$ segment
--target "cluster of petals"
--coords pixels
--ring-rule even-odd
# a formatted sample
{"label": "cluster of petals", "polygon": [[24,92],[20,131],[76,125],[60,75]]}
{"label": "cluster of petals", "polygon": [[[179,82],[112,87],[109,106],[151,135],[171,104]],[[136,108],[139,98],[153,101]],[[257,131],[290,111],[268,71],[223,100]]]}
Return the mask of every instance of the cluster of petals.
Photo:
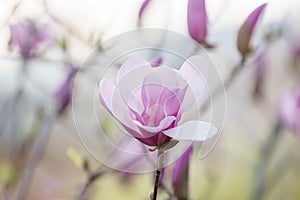
{"label": "cluster of petals", "polygon": [[19,50],[21,55],[26,59],[28,59],[34,57],[37,51],[42,45],[46,45],[50,43],[54,40],[54,33],[51,28],[49,24],[40,22],[36,22],[29,20],[25,20],[14,24],[10,24],[10,29],[11,35],[10,42],[9,42],[11,47],[18,47]]}
{"label": "cluster of petals", "polygon": [[288,92],[282,95],[279,101],[278,106],[278,111],[279,117],[282,123],[283,124],[292,130],[296,133],[300,133],[300,89],[299,89],[294,93]]}
{"label": "cluster of petals", "polygon": [[116,84],[110,80],[105,78],[100,81],[99,88],[99,97],[102,104],[111,115],[121,124],[125,131],[143,143],[150,146],[159,146],[173,139],[200,142],[204,141],[217,133],[217,129],[207,122],[196,120],[182,122],[182,114],[191,109],[194,104],[196,104],[204,88],[204,83],[201,70],[194,65],[190,59],[186,60],[179,70],[167,66],[161,65],[157,67],[153,67],[145,60],[136,58],[132,58],[123,63],[118,72]]}

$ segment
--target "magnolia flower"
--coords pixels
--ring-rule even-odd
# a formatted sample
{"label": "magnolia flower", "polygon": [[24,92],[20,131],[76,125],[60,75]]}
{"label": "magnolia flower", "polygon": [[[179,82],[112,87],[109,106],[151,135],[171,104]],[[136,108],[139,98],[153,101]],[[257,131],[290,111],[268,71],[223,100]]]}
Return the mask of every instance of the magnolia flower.
{"label": "magnolia flower", "polygon": [[250,50],[249,43],[259,18],[264,10],[267,4],[263,4],[257,8],[248,16],[246,20],[242,25],[238,32],[237,45],[238,50],[244,57]]}
{"label": "magnolia flower", "polygon": [[205,41],[207,34],[207,17],[205,4],[205,0],[189,0],[188,3],[188,13],[187,11],[188,17],[188,30],[190,35],[193,39],[199,43],[205,43]]}
{"label": "magnolia flower", "polygon": [[278,112],[280,120],[282,123],[283,124],[292,130],[297,133],[300,133],[300,89],[293,94],[291,93],[286,93],[282,95],[279,101],[278,106]]}
{"label": "magnolia flower", "polygon": [[180,140],[185,140],[201,142],[216,134],[217,130],[214,126],[207,122],[197,120],[185,122],[181,122],[182,114],[187,111],[196,103],[200,96],[203,89],[203,82],[199,70],[187,60],[182,66],[179,71],[164,65],[153,68],[149,63],[141,59],[133,58],[126,61],[121,67],[118,72],[116,84],[107,79],[101,79],[99,86],[99,97],[101,102],[106,109],[122,126],[128,133],[143,143],[150,146],[159,146],[173,139]]}
{"label": "magnolia flower", "polygon": [[13,47],[17,46],[19,48],[20,54],[24,57],[22,58],[28,59],[34,57],[38,49],[44,44],[46,44],[54,40],[54,34],[51,29],[49,25],[44,23],[38,23],[28,20],[26,20],[19,23],[13,24],[10,25],[10,27],[11,37],[9,43],[11,47]]}

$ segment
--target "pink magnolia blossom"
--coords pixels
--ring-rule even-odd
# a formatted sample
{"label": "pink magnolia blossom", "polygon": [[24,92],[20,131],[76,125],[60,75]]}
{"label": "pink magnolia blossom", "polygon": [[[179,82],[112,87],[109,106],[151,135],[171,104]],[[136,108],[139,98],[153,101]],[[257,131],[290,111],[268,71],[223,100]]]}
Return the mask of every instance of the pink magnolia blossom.
{"label": "pink magnolia blossom", "polygon": [[237,45],[238,50],[244,57],[250,50],[249,43],[257,23],[267,4],[265,4],[267,3],[263,4],[257,8],[250,14],[242,25],[238,32]]}
{"label": "pink magnolia blossom", "polygon": [[293,94],[294,93],[286,93],[282,95],[279,101],[278,106],[278,111],[280,119],[282,123],[283,124],[292,130],[297,133],[300,133],[300,89]]}
{"label": "pink magnolia blossom", "polygon": [[162,65],[154,68],[149,63],[141,59],[133,58],[126,61],[121,67],[118,72],[116,84],[107,79],[101,79],[99,86],[99,97],[102,104],[107,110],[124,128],[131,135],[143,143],[150,146],[159,146],[169,141],[173,138],[179,140],[185,140],[201,142],[216,134],[217,130],[214,126],[207,122],[196,120],[180,123],[182,114],[190,109],[198,100],[203,90],[203,83],[201,75],[198,69],[187,60],[178,71],[167,66]]}
{"label": "pink magnolia blossom", "polygon": [[29,20],[25,20],[25,21],[10,25],[11,36],[10,41],[9,43],[11,47],[18,47],[21,55],[26,59],[28,59],[34,57],[38,49],[44,44],[46,44],[54,40],[54,34],[49,24],[43,23],[34,22]]}
{"label": "pink magnolia blossom", "polygon": [[188,0],[188,26],[189,34],[193,39],[199,43],[205,43],[205,41],[207,34],[207,17],[205,4],[205,0]]}

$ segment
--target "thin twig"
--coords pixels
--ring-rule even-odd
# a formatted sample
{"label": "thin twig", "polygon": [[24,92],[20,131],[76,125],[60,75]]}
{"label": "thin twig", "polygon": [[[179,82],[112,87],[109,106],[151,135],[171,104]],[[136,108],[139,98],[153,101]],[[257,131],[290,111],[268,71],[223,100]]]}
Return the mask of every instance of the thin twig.
{"label": "thin twig", "polygon": [[43,123],[41,127],[40,132],[32,150],[31,158],[30,159],[25,167],[23,174],[19,183],[18,189],[16,195],[16,200],[21,200],[25,199],[28,190],[35,170],[38,164],[44,153],[47,142],[51,131],[51,127],[52,127],[55,121],[57,115],[56,112],[48,114],[44,117]]}
{"label": "thin twig", "polygon": [[12,9],[8,16],[5,20],[0,29],[4,28],[9,22],[10,18],[14,15],[16,11],[19,7],[21,4],[22,0],[21,0],[17,2]]}
{"label": "thin twig", "polygon": [[259,200],[263,198],[265,191],[266,174],[266,170],[274,152],[275,148],[276,148],[279,141],[281,130],[281,126],[279,120],[275,125],[265,144],[263,145],[261,150],[260,151],[260,160],[258,164],[255,169],[254,176],[255,174],[255,179],[253,185],[251,196],[250,200]]}
{"label": "thin twig", "polygon": [[242,58],[242,59],[239,64],[236,65],[236,66],[231,73],[229,77],[225,82],[220,85],[214,90],[211,92],[210,97],[207,98],[204,102],[200,108],[200,113],[204,113],[208,108],[211,102],[211,99],[217,96],[223,91],[224,91],[230,87],[233,83],[236,78],[244,68],[244,65],[246,61],[246,58]]}
{"label": "thin twig", "polygon": [[159,182],[161,171],[162,170],[157,169],[156,171],[156,175],[154,187],[153,196],[153,200],[157,200],[157,196],[158,192]]}
{"label": "thin twig", "polygon": [[265,189],[265,195],[270,194],[275,187],[282,179],[282,178],[288,171],[291,158],[291,157],[286,156],[283,160],[280,160],[278,164],[270,174],[270,176],[268,176],[268,178]]}
{"label": "thin twig", "polygon": [[48,6],[47,0],[44,0],[43,3],[46,14],[49,15],[50,18],[59,24],[71,35],[75,37],[81,41],[81,42],[86,43],[87,41],[75,31],[74,31],[72,27],[71,27],[65,23],[63,22],[50,12]]}
{"label": "thin twig", "polygon": [[97,171],[93,173],[89,174],[88,179],[85,185],[84,186],[82,191],[81,191],[79,199],[85,199],[86,194],[90,186],[97,180],[109,171],[107,170],[103,170],[101,171]]}
{"label": "thin twig", "polygon": [[[175,197],[172,191],[169,190],[164,180],[162,179],[160,179],[160,184],[159,184],[164,191],[168,194],[169,198],[174,199]],[[150,154],[146,154],[146,157],[149,162],[155,167],[156,167],[156,163],[154,163],[153,159],[148,155]],[[148,150],[143,144],[142,147],[143,147],[145,152]]]}

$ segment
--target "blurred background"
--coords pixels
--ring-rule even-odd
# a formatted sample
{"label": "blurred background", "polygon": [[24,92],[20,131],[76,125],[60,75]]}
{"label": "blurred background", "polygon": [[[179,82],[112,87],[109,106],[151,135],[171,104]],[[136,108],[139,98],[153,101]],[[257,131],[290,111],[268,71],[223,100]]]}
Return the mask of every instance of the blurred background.
{"label": "blurred background", "polygon": [[[191,38],[188,28],[188,0],[151,0],[141,12],[142,0],[83,0],[64,1],[54,0],[0,0],[0,7],[0,147],[0,194],[2,199],[148,199],[153,187],[153,173],[127,174],[112,170],[99,162],[84,148],[78,136],[72,110],[72,101],[84,111],[89,105],[84,92],[87,88],[97,87],[90,80],[98,77],[93,73],[93,69],[103,68],[110,51],[118,48],[118,44],[109,47],[100,45],[118,34],[140,28],[157,28],[171,30]],[[203,159],[199,159],[198,152],[194,151],[190,158],[188,174],[188,199],[200,200],[249,199],[295,200],[300,199],[300,155],[299,151],[300,117],[300,32],[298,24],[300,23],[300,2],[292,0],[283,1],[277,0],[264,1],[254,0],[206,0],[207,26],[208,31],[204,42],[198,41],[204,47],[220,73],[225,83],[226,95],[226,116],[221,137],[212,152]],[[252,11],[267,1],[267,6],[257,22],[253,22],[256,26],[251,34],[251,39],[247,54],[243,54],[238,47],[238,33]],[[171,183],[172,171],[167,168],[164,177],[164,183],[160,190],[159,199],[179,199]],[[116,125],[105,110],[99,114],[102,119],[101,127],[108,135],[116,131]],[[98,125],[89,118],[93,117],[83,113],[81,120],[87,134],[98,133]],[[83,79],[74,85],[74,79],[78,73]],[[179,42],[179,47],[185,49],[185,45]],[[198,143],[194,149],[201,148]]]}

